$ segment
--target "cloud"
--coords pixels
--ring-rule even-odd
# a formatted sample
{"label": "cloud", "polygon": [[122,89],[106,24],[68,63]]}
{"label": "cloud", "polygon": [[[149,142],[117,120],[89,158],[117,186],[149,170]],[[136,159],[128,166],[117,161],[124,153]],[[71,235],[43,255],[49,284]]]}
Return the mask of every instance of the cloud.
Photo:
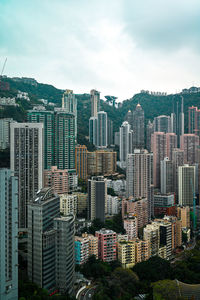
{"label": "cloud", "polygon": [[0,64],[6,56],[8,60],[6,68],[6,73],[11,76],[27,76],[34,77],[40,82],[53,84],[60,88],[72,88],[76,93],[88,92],[93,88],[100,90],[102,95],[109,94],[119,96],[120,100],[128,98],[141,89],[159,90],[173,92],[191,84],[198,79],[199,69],[199,36],[198,32],[200,19],[200,2],[193,0],[170,0],[166,1],[160,0],[105,0],[97,1],[81,0],[33,1],[1,0],[0,5]]}

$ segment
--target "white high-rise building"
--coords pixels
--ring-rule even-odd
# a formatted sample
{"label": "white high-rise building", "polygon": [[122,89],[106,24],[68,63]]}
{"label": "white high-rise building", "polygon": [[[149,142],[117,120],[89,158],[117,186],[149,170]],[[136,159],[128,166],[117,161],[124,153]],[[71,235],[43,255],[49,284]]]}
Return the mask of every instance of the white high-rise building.
{"label": "white high-rise building", "polygon": [[185,166],[179,166],[178,169],[178,197],[179,205],[184,206],[193,206],[193,193],[195,192],[196,176],[195,178],[196,172],[196,167],[194,166],[190,166],[187,164],[183,165]]}
{"label": "white high-rise building", "polygon": [[90,93],[91,101],[91,117],[97,117],[97,113],[99,112],[100,108],[100,92],[97,91],[93,89],[93,91],[92,89]]}
{"label": "white high-rise building", "polygon": [[161,181],[161,194],[165,194],[173,192],[174,187],[173,184],[173,165],[171,159],[170,161],[168,157],[165,157],[164,160],[161,161],[161,167],[160,165],[161,171],[160,169]]}
{"label": "white high-rise building", "polygon": [[130,124],[126,121],[124,122],[123,122],[121,127],[120,128],[120,161],[121,165],[122,165],[126,166],[126,162],[128,154],[132,153],[132,136],[131,132],[132,132]]}
{"label": "white high-rise building", "polygon": [[19,230],[22,231],[27,229],[27,205],[33,200],[35,195],[37,191],[43,187],[43,123],[11,123],[10,140],[10,159],[11,171],[18,177],[19,195],[18,215],[19,217]]}

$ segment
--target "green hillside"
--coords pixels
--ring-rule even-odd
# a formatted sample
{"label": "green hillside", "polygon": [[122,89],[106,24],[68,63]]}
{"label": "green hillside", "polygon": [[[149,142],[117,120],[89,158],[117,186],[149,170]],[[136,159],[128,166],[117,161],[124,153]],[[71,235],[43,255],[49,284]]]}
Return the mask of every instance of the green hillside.
{"label": "green hillside", "polygon": [[[0,110],[0,118],[7,117],[12,117],[18,122],[26,121],[26,114],[27,110],[32,108],[33,106],[42,103],[37,99],[45,99],[56,104],[57,107],[61,106],[63,91],[54,87],[51,85],[39,83],[36,86],[21,82],[17,82],[10,78],[2,79],[10,83],[10,91],[0,91],[0,97],[12,97],[16,96],[18,90],[29,93],[30,103],[25,100],[18,100],[19,107],[11,107],[7,106]],[[154,117],[162,114],[169,115],[171,114],[173,105],[173,99],[180,98],[180,95],[156,96],[142,93],[134,95],[131,99],[123,101],[122,107],[118,109],[108,105],[105,101],[101,100],[101,109],[107,112],[109,118],[113,121],[114,131],[118,131],[123,121],[128,110],[134,110],[138,102],[144,108],[146,124],[148,120],[153,120]],[[78,112],[78,142],[81,144],[85,144],[89,145],[87,137],[89,133],[89,125],[88,121],[90,117],[91,110],[90,95],[86,93],[84,94],[77,94]],[[188,107],[193,105],[196,106],[200,106],[200,93],[196,93],[192,94],[184,94],[185,129],[187,133],[188,119]],[[46,109],[53,109],[50,106]]]}

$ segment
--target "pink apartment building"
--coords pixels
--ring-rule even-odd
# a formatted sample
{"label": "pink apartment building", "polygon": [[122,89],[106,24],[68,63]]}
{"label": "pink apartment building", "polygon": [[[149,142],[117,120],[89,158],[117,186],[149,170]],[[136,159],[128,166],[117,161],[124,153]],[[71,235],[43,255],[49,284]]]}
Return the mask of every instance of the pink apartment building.
{"label": "pink apartment building", "polygon": [[64,169],[65,170],[60,170],[56,167],[58,166],[52,166],[50,170],[45,170],[44,173],[44,186],[47,187],[52,187],[54,188],[54,192],[58,194],[64,194],[69,192],[69,187],[68,174],[68,170]]}
{"label": "pink apartment building", "polygon": [[117,256],[116,257],[117,251],[117,242],[116,238],[117,234],[114,231],[105,229],[101,229],[101,230],[95,232],[95,236],[98,237],[98,258],[106,262],[110,262],[116,260]]}

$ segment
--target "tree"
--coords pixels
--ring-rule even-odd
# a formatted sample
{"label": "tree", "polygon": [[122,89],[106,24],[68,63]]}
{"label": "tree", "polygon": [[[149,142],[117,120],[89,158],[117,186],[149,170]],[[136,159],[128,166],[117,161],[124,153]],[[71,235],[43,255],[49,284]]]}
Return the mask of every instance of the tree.
{"label": "tree", "polygon": [[176,299],[177,297],[177,285],[175,281],[169,280],[161,280],[156,282],[152,284],[153,288],[153,294],[155,299],[162,299],[167,300]]}

